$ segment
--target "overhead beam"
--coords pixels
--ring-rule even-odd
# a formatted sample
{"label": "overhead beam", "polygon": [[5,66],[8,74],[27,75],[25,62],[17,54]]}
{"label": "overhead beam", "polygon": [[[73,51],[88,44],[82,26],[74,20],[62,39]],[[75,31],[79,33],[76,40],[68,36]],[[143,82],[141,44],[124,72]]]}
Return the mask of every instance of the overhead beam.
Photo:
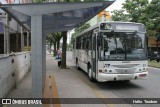
{"label": "overhead beam", "polygon": [[50,28],[44,29],[45,34],[58,32],[64,31],[68,31],[68,29],[71,30],[76,26],[72,26],[70,27],[64,27],[60,29],[58,28]]}
{"label": "overhead beam", "polygon": [[[36,4],[36,9],[34,4],[30,4],[29,6],[27,5],[16,5],[12,6],[12,10],[13,9],[22,13],[26,13],[25,14],[30,16],[35,15],[39,15],[48,14],[61,12],[65,10],[65,11],[69,11],[79,9],[94,7],[103,6],[103,3],[101,2],[95,2],[93,3],[89,2],[83,3],[85,2],[77,2],[79,3],[75,2],[69,3],[64,2],[66,3],[59,2],[55,3],[54,1],[54,3],[50,3]],[[46,7],[47,4],[47,9]],[[54,4],[54,6],[52,5]],[[73,4],[75,5],[72,5]]]}
{"label": "overhead beam", "polygon": [[7,10],[8,9],[3,8],[3,9],[6,13],[10,15],[10,17],[11,17],[21,25],[19,26],[21,26],[25,29],[29,31],[31,30],[29,29],[25,26],[24,27],[23,23],[20,22],[12,13]]}

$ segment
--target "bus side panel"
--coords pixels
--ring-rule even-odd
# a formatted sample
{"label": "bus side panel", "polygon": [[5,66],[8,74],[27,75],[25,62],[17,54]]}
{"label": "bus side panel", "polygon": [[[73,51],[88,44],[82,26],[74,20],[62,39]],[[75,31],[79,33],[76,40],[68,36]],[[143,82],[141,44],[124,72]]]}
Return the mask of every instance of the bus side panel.
{"label": "bus side panel", "polygon": [[72,54],[74,55],[72,56],[75,63],[76,63],[76,42],[74,42]]}
{"label": "bus side panel", "polygon": [[79,51],[78,55],[79,53],[78,57],[78,61],[79,67],[85,71],[86,73],[87,71],[87,59],[86,61],[87,57],[86,59],[87,55],[86,57],[87,54],[85,50],[79,50]]}

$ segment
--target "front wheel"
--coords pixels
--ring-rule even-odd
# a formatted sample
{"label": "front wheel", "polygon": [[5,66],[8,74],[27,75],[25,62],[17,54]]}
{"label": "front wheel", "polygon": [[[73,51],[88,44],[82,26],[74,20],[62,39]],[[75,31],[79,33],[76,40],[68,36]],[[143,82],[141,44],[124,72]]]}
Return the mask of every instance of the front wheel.
{"label": "front wheel", "polygon": [[79,71],[80,68],[79,67],[78,60],[76,60],[76,66]]}
{"label": "front wheel", "polygon": [[88,75],[89,79],[91,82],[95,82],[95,81],[93,77],[91,67],[89,67],[88,71]]}

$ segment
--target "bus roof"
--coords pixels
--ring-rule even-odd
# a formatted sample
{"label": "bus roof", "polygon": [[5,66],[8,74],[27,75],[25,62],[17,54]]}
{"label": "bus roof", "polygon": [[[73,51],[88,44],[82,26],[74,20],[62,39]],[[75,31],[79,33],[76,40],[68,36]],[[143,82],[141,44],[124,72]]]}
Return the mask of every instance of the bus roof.
{"label": "bus roof", "polygon": [[81,32],[76,35],[75,38],[81,35],[82,34],[83,34],[91,30],[98,28],[101,23],[105,23],[116,24],[131,24],[143,26],[145,25],[141,23],[129,22],[115,21],[111,21],[109,22],[100,22],[96,24],[93,26],[92,26]]}

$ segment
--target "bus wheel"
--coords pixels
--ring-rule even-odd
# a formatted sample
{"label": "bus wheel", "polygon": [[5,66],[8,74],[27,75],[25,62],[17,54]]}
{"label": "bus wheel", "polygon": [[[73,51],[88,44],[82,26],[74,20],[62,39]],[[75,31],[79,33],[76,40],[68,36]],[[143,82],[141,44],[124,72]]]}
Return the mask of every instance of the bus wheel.
{"label": "bus wheel", "polygon": [[88,70],[88,75],[89,79],[91,82],[95,82],[94,77],[93,79],[92,73],[91,66]]}
{"label": "bus wheel", "polygon": [[76,66],[78,70],[80,69],[78,64],[78,60],[76,58]]}

